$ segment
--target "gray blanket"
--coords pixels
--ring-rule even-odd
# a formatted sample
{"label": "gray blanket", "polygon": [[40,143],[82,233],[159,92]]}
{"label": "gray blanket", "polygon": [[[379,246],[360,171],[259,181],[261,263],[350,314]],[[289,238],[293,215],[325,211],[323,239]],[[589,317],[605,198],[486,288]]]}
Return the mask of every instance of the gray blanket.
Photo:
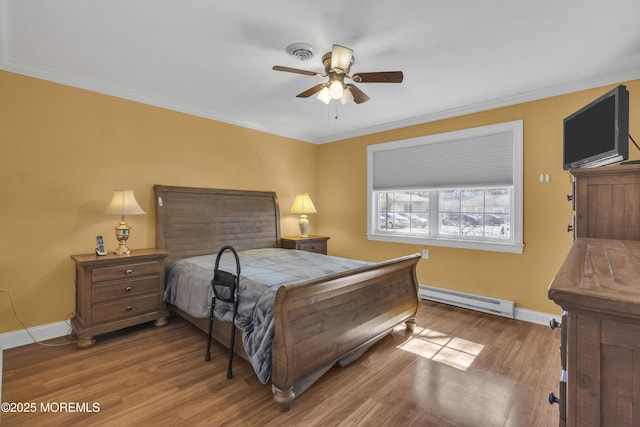
{"label": "gray blanket", "polygon": [[[259,379],[263,384],[268,382],[271,372],[271,347],[274,335],[274,324],[273,307],[277,290],[281,285],[319,277],[338,272],[349,270],[371,264],[366,262],[295,250],[269,248],[243,251],[239,252],[241,270],[238,313],[235,326],[243,330],[243,346]],[[210,283],[212,279],[216,254],[175,261],[168,269],[164,299],[192,316],[201,318],[209,316],[212,291]],[[220,320],[231,322],[233,318],[232,304],[217,301],[214,315]],[[221,256],[219,268],[235,274],[236,270],[235,257],[228,251]]]}

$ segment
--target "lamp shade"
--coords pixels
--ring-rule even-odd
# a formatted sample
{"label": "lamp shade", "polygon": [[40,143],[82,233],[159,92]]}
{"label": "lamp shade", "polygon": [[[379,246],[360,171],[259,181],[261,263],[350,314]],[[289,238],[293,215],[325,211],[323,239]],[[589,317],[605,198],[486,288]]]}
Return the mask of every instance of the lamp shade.
{"label": "lamp shade", "polygon": [[105,210],[105,214],[110,215],[132,215],[145,214],[145,213],[136,200],[133,190],[117,190],[113,192],[113,197],[109,205]]}
{"label": "lamp shade", "polygon": [[331,69],[340,69],[345,73],[349,73],[348,72],[352,63],[353,55],[353,50],[349,48],[339,45],[333,45],[332,49],[331,60]]}
{"label": "lamp shade", "polygon": [[300,194],[296,196],[290,213],[295,214],[300,214],[317,213],[316,209],[308,193]]}
{"label": "lamp shade", "polygon": [[329,104],[332,98],[331,97],[329,88],[325,86],[322,89],[319,93],[317,97],[319,100],[326,104]]}
{"label": "lamp shade", "polygon": [[354,99],[353,95],[351,91],[347,86],[345,89],[344,87],[343,95],[341,99],[341,101],[342,105],[346,104],[352,101],[354,101]]}
{"label": "lamp shade", "polygon": [[330,83],[329,88],[330,97],[333,99],[340,99],[343,97],[344,91],[343,83],[340,80],[336,79]]}

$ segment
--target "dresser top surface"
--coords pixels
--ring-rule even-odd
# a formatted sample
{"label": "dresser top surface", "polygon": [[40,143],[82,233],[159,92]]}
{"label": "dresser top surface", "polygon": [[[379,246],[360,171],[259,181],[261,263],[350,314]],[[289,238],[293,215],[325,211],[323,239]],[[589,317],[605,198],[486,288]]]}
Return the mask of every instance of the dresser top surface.
{"label": "dresser top surface", "polygon": [[571,169],[570,173],[575,176],[586,176],[609,175],[613,175],[629,173],[636,173],[640,172],[640,164],[628,164],[624,165],[618,164],[619,165],[605,166],[607,167],[584,168]]}
{"label": "dresser top surface", "polygon": [[635,313],[640,315],[640,241],[579,238],[575,242],[567,257],[549,287],[549,297],[565,309],[569,306],[580,307],[597,311],[611,311],[621,313]]}

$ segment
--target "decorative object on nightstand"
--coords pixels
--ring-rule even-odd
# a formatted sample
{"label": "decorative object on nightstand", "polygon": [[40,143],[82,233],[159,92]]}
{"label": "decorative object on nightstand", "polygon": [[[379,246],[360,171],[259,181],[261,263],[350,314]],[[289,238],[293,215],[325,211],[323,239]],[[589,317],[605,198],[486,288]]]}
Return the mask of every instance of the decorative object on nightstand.
{"label": "decorative object on nightstand", "polygon": [[304,193],[302,194],[298,194],[295,199],[290,214],[300,214],[299,224],[300,230],[300,237],[308,237],[308,219],[306,214],[313,213],[317,212],[315,207],[308,193]]}
{"label": "decorative object on nightstand", "polygon": [[315,235],[311,235],[306,237],[295,236],[285,237],[281,237],[281,246],[285,249],[293,249],[323,254],[327,256],[327,241],[331,237]]}
{"label": "decorative object on nightstand", "polygon": [[96,342],[94,336],[150,321],[155,321],[156,326],[166,326],[169,314],[163,301],[165,270],[164,265],[168,252],[156,249],[132,250],[129,256],[123,257],[111,252],[104,256],[98,256],[94,253],[81,255],[73,255],[76,271],[76,315],[70,320],[77,339],[77,348],[88,348]]}
{"label": "decorative object on nightstand", "polygon": [[133,190],[115,190],[111,202],[105,211],[105,214],[112,215],[121,215],[121,220],[119,224],[115,229],[115,234],[119,244],[115,251],[116,255],[130,255],[130,251],[126,244],[130,234],[130,229],[125,220],[125,215],[133,215],[146,214],[139,205],[135,197]]}

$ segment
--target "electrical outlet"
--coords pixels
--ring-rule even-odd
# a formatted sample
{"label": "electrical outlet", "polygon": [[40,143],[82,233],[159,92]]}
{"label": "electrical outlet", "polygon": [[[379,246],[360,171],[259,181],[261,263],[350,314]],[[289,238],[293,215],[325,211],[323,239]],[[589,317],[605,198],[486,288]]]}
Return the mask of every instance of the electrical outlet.
{"label": "electrical outlet", "polygon": [[428,249],[423,249],[422,254],[422,258],[424,259],[428,259],[429,257],[429,253]]}

